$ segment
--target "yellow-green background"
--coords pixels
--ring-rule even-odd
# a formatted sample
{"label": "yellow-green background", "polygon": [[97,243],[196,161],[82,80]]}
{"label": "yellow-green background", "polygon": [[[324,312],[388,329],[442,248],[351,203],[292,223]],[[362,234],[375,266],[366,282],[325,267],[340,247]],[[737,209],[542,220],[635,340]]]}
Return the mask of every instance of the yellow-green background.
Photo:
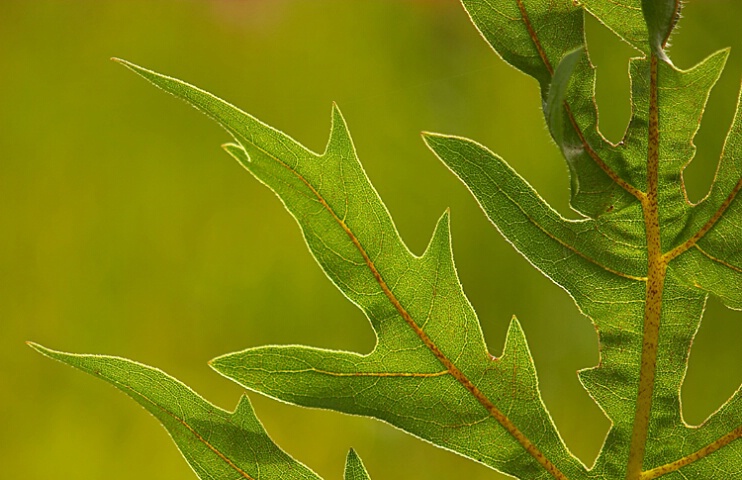
{"label": "yellow-green background", "polygon": [[[501,62],[481,40],[456,1],[288,0],[1,0],[0,5],[0,342],[0,477],[10,479],[193,479],[164,430],[132,401],[105,384],[40,356],[24,345],[26,339],[66,351],[117,354],[163,368],[224,408],[233,408],[241,390],[208,369],[206,360],[223,353],[268,343],[295,343],[368,352],[374,339],[364,317],[327,282],[305,248],[297,228],[276,198],[218,149],[228,136],[204,117],[108,60],[115,55],[187,80],[218,94],[319,151],[328,133],[331,100],[337,101],[347,118],[362,161],[413,251],[421,252],[441,211],[451,206],[454,249],[463,286],[478,312],[492,353],[500,351],[507,322],[514,313],[524,324],[540,375],[544,397],[569,447],[590,464],[609,424],[580,387],[574,371],[598,362],[595,331],[564,293],[521,259],[487,222],[461,184],[425,148],[417,133],[427,130],[464,135],[484,143],[504,156],[562,212],[569,215],[567,170],[543,127],[535,83]],[[376,421],[293,407],[250,395],[260,417],[277,443],[327,478],[340,478],[346,449],[356,447],[375,479],[440,478],[500,478],[484,467],[428,445]],[[686,68],[717,48],[735,46],[698,138],[699,159],[688,171],[692,197],[699,198],[710,181],[733,110],[742,69],[741,3],[737,0],[691,0],[672,51],[676,64]],[[742,378],[741,315],[712,302],[694,346],[683,399],[687,420],[698,423],[734,391]],[[617,140],[629,116],[626,60],[632,52],[591,21],[588,34],[599,69],[598,98],[604,131]]]}

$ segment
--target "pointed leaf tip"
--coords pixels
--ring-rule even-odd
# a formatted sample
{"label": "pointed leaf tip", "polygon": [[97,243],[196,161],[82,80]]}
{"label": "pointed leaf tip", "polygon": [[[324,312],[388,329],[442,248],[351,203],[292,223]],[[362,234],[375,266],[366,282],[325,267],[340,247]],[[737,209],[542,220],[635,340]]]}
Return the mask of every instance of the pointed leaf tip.
{"label": "pointed leaf tip", "polygon": [[111,57],[110,60],[127,68],[138,73],[142,71],[154,73],[146,69],[124,59],[117,57]]}
{"label": "pointed leaf tip", "polygon": [[26,345],[38,352],[43,354],[45,347],[44,347],[39,344],[32,341],[25,341]]}
{"label": "pointed leaf tip", "polygon": [[451,265],[453,262],[451,247],[450,224],[450,209],[447,208],[439,218],[437,222],[428,245],[422,257],[424,257],[431,253],[435,255],[439,255],[443,254],[449,257]]}
{"label": "pointed leaf tip", "polygon": [[428,147],[431,148],[431,142],[435,142],[436,139],[443,137],[448,137],[449,135],[440,134],[440,133],[426,131],[422,131],[420,134],[423,140]]}
{"label": "pointed leaf tip", "polygon": [[362,461],[353,448],[350,449],[346,458],[346,463],[344,475],[344,480],[370,480],[370,477]]}
{"label": "pointed leaf tip", "polygon": [[[32,341],[26,341],[27,345],[34,350],[43,355],[50,358],[59,360],[65,353],[51,349],[39,344]],[[73,355],[72,353],[68,355]]]}
{"label": "pointed leaf tip", "polygon": [[332,102],[331,123],[330,133],[325,150],[324,155],[344,155],[348,152],[355,152],[351,136],[348,130],[347,123],[339,107],[336,102]]}
{"label": "pointed leaf tip", "polygon": [[502,354],[504,356],[513,351],[523,350],[528,353],[529,358],[531,356],[524,330],[523,330],[522,326],[516,316],[513,316],[510,321],[506,335],[505,344]]}
{"label": "pointed leaf tip", "polygon": [[521,324],[519,320],[515,314],[511,318],[508,328],[508,335],[513,333],[522,337],[525,338],[525,334]]}

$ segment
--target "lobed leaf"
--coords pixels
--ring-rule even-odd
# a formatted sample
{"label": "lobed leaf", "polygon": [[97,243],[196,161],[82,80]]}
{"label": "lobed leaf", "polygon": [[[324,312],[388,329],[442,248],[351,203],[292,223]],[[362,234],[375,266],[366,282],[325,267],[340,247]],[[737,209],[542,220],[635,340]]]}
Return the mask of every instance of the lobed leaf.
{"label": "lobed leaf", "polygon": [[[694,138],[710,93],[724,67],[729,51],[717,52],[687,71],[676,68],[667,56],[666,47],[679,18],[681,2],[674,0],[461,0],[481,34],[504,60],[534,78],[540,85],[542,106],[549,132],[566,159],[571,179],[571,205],[584,218],[568,221],[548,205],[504,160],[473,140],[437,134],[423,134],[428,147],[467,185],[492,223],[533,265],[567,291],[598,329],[600,364],[579,372],[580,381],[612,423],[594,467],[589,469],[571,454],[560,437],[541,398],[533,360],[518,320],[512,320],[501,356],[495,358],[487,350],[478,319],[460,285],[452,255],[448,211],[443,214],[423,255],[414,255],[403,242],[387,210],[360,165],[344,118],[334,105],[330,136],[324,153],[314,153],[291,138],[201,89],[124,61],[125,66],[212,117],[236,139],[223,148],[261,182],[273,190],[298,223],[312,255],[337,288],[366,314],[378,341],[368,354],[295,346],[264,346],[224,355],[209,363],[215,370],[251,390],[292,403],[374,417],[510,475],[530,479],[628,479],[735,478],[741,475],[738,459],[742,449],[742,389],[700,426],[690,426],[683,419],[680,396],[691,345],[710,293],[732,308],[742,309],[742,203],[742,116],[739,107],[725,144],[717,175],[708,196],[694,206],[687,199],[681,174],[695,154]],[[161,420],[201,478],[267,478],[288,471],[297,478],[317,477],[277,448],[263,431],[245,397],[233,414],[217,409],[165,373],[121,358],[65,354],[34,345],[37,350],[108,380],[134,398]],[[637,50],[641,56],[630,61],[632,116],[622,141],[613,145],[600,134],[594,97],[595,73],[584,38],[584,12],[594,15]],[[353,480],[370,478],[354,450],[349,451],[344,478]],[[238,452],[237,441],[251,446]]]}
{"label": "lobed leaf", "polygon": [[335,285],[367,315],[379,341],[369,355],[304,347],[259,347],[213,359],[212,367],[245,387],[289,402],[379,418],[422,438],[512,475],[525,475],[531,478],[580,478],[586,469],[567,451],[541,400],[532,360],[519,325],[513,321],[502,356],[495,360],[487,351],[476,316],[460,286],[453,263],[447,213],[440,219],[425,254],[415,257],[403,243],[387,211],[362,170],[343,119],[337,107],[333,109],[330,139],[323,154],[312,153],[291,139],[224,102],[189,85],[127,63],[132,70],[212,116],[232,134],[238,143],[224,147],[251,173],[272,189],[299,223],[312,254]]}
{"label": "lobed leaf", "polygon": [[[683,422],[679,393],[687,366],[689,347],[698,327],[708,292],[719,296],[729,307],[740,308],[740,240],[733,230],[740,208],[739,115],[732,126],[715,184],[705,201],[691,206],[682,186],[682,170],[696,153],[693,142],[707,99],[725,64],[728,51],[718,52],[688,71],[675,68],[663,53],[680,8],[676,1],[641,6],[632,0],[609,10],[603,1],[585,1],[585,7],[644,53],[663,59],[639,58],[631,60],[632,116],[623,140],[614,146],[599,133],[594,99],[595,75],[584,40],[584,10],[571,1],[462,1],[481,34],[504,59],[540,82],[546,122],[571,171],[572,206],[586,217],[575,222],[561,217],[504,161],[476,142],[457,137],[425,133],[426,144],[470,189],[496,227],[531,263],[564,288],[597,327],[602,352],[599,365],[579,372],[580,380],[613,424],[590,473],[564,446],[541,400],[532,360],[518,322],[513,320],[501,358],[494,359],[488,354],[476,316],[462,290],[453,264],[446,212],[422,257],[413,255],[402,241],[388,213],[360,166],[342,114],[333,107],[331,135],[324,153],[317,154],[212,95],[177,80],[125,63],[129,68],[210,115],[233,135],[237,142],[224,148],[258,179],[275,192],[299,224],[312,254],[335,285],[366,313],[377,336],[377,346],[368,355],[295,346],[258,347],[216,358],[210,363],[217,371],[250,389],[296,404],[376,417],[434,443],[521,478],[623,478],[634,448],[638,416],[648,403],[641,398],[647,335],[656,335],[652,364],[651,401],[641,459],[646,476],[672,473],[683,460],[697,468],[733,472],[726,459],[736,455],[736,447],[687,461],[722,438],[733,440],[733,426],[694,429]],[[647,309],[656,302],[659,330],[647,334]],[[647,167],[652,148],[660,159],[654,171]],[[716,415],[727,415],[734,401]],[[634,21],[638,11],[648,23]]]}

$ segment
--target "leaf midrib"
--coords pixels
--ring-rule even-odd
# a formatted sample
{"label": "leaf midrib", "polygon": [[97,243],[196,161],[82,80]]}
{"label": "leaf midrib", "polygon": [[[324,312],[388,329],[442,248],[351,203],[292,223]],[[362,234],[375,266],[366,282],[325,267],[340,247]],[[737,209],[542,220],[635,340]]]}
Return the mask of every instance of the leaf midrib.
{"label": "leaf midrib", "polygon": [[642,347],[639,379],[627,468],[627,480],[637,480],[641,477],[646,450],[655,380],[664,287],[666,277],[667,261],[662,252],[658,197],[659,187],[660,134],[659,123],[658,84],[658,57],[653,52],[650,59],[650,87],[647,164],[647,193],[642,206],[647,245],[648,277],[646,287]]}

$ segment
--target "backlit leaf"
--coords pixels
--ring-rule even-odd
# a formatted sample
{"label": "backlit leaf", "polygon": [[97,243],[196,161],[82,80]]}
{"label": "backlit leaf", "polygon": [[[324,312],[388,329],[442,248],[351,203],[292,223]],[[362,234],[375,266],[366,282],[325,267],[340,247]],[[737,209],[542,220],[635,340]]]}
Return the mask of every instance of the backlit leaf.
{"label": "backlit leaf", "polygon": [[[425,143],[467,186],[497,229],[528,261],[566,291],[598,330],[600,364],[579,372],[580,382],[612,423],[594,465],[589,468],[568,451],[541,398],[535,366],[519,321],[513,317],[503,348],[496,357],[488,351],[478,319],[461,286],[454,263],[448,210],[441,217],[423,254],[411,253],[359,162],[345,120],[336,105],[332,109],[329,140],[323,153],[315,153],[281,132],[199,88],[121,60],[126,67],[210,116],[234,137],[223,148],[259,181],[271,189],[298,223],[309,250],[334,285],[365,314],[377,340],[372,352],[335,351],[305,346],[262,346],[224,355],[209,362],[215,370],[248,389],[294,404],[372,417],[517,478],[529,480],[739,478],[742,474],[742,390],[697,427],[686,424],[679,399],[691,348],[709,294],[731,308],[742,309],[742,118],[739,106],[725,146],[710,194],[697,204],[689,203],[681,174],[695,154],[694,142],[710,92],[722,73],[729,51],[720,50],[686,71],[672,65],[665,48],[680,16],[680,0],[461,0],[483,37],[505,61],[538,81],[542,108],[550,135],[565,158],[570,173],[571,205],[581,218],[569,221],[548,205],[528,183],[501,158],[474,140],[442,134],[424,133]],[[215,408],[180,383],[157,370],[118,358],[64,354],[35,346],[41,352],[106,379],[141,403],[164,423],[195,470],[203,478],[317,478],[271,443],[244,398],[233,415]],[[594,70],[585,40],[584,19],[591,13],[638,51],[629,66],[632,114],[624,138],[614,145],[598,129]],[[370,477],[352,449],[346,459],[345,480],[364,480]]]}

